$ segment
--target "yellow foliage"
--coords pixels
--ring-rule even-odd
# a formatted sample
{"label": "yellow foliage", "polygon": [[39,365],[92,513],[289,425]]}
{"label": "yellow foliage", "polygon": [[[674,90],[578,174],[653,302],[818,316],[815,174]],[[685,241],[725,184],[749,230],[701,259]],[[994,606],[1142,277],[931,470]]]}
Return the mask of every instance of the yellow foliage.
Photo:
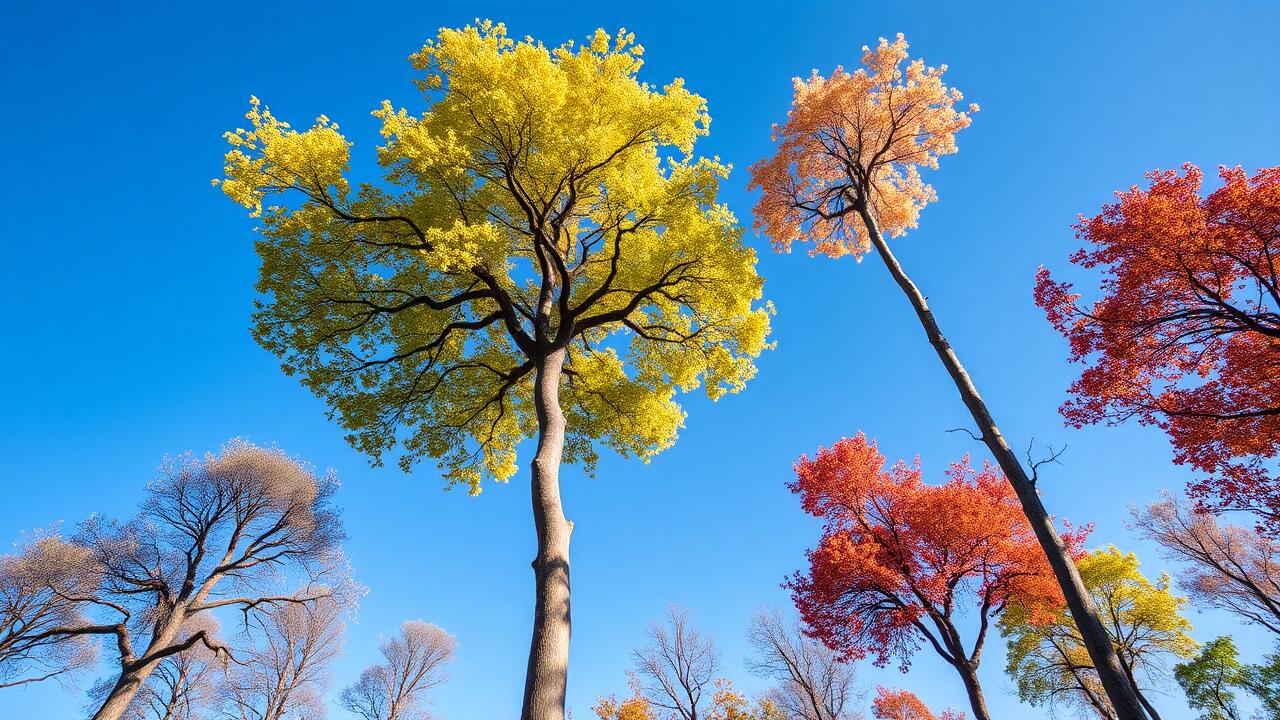
{"label": "yellow foliage", "polygon": [[516,445],[537,431],[531,390],[538,368],[559,349],[566,354],[560,400],[567,419],[566,458],[593,467],[599,442],[622,454],[646,459],[672,444],[685,418],[675,394],[701,388],[712,399],[740,390],[755,373],[754,357],[767,348],[771,307],[761,301],[763,283],[736,217],[715,198],[730,166],[694,155],[694,143],[709,130],[706,102],[676,79],[659,88],[637,80],[643,51],[629,32],[596,32],[585,42],[550,47],[530,38],[512,40],[502,24],[487,21],[458,29],[443,29],[411,58],[427,108],[416,114],[385,101],[373,114],[381,120],[383,180],[355,185],[348,178],[351,143],[323,116],[308,130],[296,131],[253,98],[246,128],[229,133],[222,190],[261,219],[259,302],[254,335],[333,409],[355,446],[378,459],[398,445],[404,468],[423,457],[437,459],[449,480],[478,493],[483,477],[506,479],[516,471]]}

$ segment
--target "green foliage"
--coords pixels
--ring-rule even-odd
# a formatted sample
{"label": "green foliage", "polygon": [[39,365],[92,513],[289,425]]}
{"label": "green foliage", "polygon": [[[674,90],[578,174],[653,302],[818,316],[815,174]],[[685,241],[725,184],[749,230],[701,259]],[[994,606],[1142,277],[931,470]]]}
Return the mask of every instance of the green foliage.
{"label": "green foliage", "polygon": [[1232,689],[1240,684],[1243,667],[1239,661],[1237,649],[1229,635],[1217,638],[1205,645],[1200,653],[1189,661],[1175,666],[1174,673],[1177,682],[1184,689],[1190,708],[1203,711],[1200,720],[1239,720],[1240,716],[1235,702],[1236,696]]}

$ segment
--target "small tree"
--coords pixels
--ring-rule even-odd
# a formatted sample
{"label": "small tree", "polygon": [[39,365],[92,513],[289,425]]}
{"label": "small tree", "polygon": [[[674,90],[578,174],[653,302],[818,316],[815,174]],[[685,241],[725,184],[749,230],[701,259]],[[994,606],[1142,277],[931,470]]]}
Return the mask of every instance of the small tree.
{"label": "small tree", "polygon": [[[1161,717],[1147,695],[1151,683],[1160,681],[1168,672],[1167,659],[1191,657],[1198,645],[1187,633],[1192,627],[1182,614],[1186,599],[1173,594],[1167,572],[1153,582],[1142,574],[1137,556],[1111,547],[1081,556],[1077,563],[1094,602],[1106,622],[1107,631],[1128,681],[1135,688],[1147,714],[1155,720]],[[1067,609],[1046,616],[1042,609],[1030,610],[1013,604],[999,623],[1008,643],[1008,674],[1016,681],[1020,697],[1033,705],[1063,703],[1092,710],[1105,718],[1115,717],[1115,710],[1098,690],[1100,684],[1076,624]]]}
{"label": "small tree", "polygon": [[941,714],[935,716],[915,694],[908,690],[893,690],[878,686],[876,696],[873,701],[873,717],[877,720],[964,720],[966,714],[950,709],[944,710]]}
{"label": "small tree", "polygon": [[341,522],[330,504],[337,480],[331,476],[320,478],[281,452],[234,441],[219,455],[180,458],[163,466],[160,477],[148,485],[141,513],[126,524],[95,517],[82,524],[73,543],[83,551],[84,565],[100,575],[92,594],[77,599],[101,621],[62,627],[48,632],[68,636],[113,636],[117,650],[109,685],[93,720],[119,720],[163,660],[200,644],[225,659],[231,652],[196,618],[217,608],[238,608],[246,612],[279,603],[307,603],[328,594],[327,589],[288,595],[277,590],[290,574],[300,575],[308,582],[340,579],[347,569],[340,556]]}
{"label": "small tree", "polygon": [[1135,526],[1147,538],[1159,544],[1167,558],[1183,562],[1184,566],[1179,575],[1179,584],[1189,592],[1192,601],[1202,606],[1221,608],[1280,635],[1280,541],[1262,535],[1255,530],[1232,525],[1221,525],[1211,514],[1200,512],[1183,501],[1167,496],[1142,511],[1132,510]]}
{"label": "small tree", "polygon": [[61,679],[92,666],[97,661],[97,647],[89,634],[67,634],[66,629],[88,626],[83,599],[90,596],[100,581],[100,570],[92,562],[87,549],[65,542],[56,532],[37,531],[15,554],[0,556],[0,689],[55,678]]}
{"label": "small tree", "polygon": [[[904,671],[921,642],[925,642],[957,672],[963,683],[976,719],[990,720],[977,673],[990,621],[1012,602],[1047,608],[1061,602],[1053,577],[1016,500],[1003,477],[991,467],[975,473],[965,461],[951,466],[948,484],[925,486],[919,467],[899,462],[886,472],[884,458],[862,433],[798,461],[792,490],[800,494],[805,511],[824,520],[824,532],[817,548],[809,552],[809,573],[795,575],[789,584],[803,619],[815,636],[852,659],[872,655],[879,667],[897,659]],[[975,638],[967,645],[957,621],[967,610],[975,611],[978,625]]]}
{"label": "small tree", "polygon": [[384,184],[353,187],[346,177],[350,144],[327,118],[298,133],[253,100],[249,128],[230,134],[223,191],[261,217],[261,303],[255,318],[255,337],[333,409],[353,445],[378,461],[399,444],[405,470],[424,457],[438,461],[449,481],[479,492],[483,478],[507,479],[516,471],[516,446],[536,436],[530,488],[537,541],[533,627],[521,717],[525,720],[562,720],[571,621],[569,558],[571,524],[564,515],[558,478],[562,460],[594,467],[597,443],[646,460],[672,444],[685,417],[674,395],[703,386],[711,399],[740,390],[754,374],[753,358],[765,349],[769,324],[754,252],[743,244],[737,220],[715,197],[729,166],[693,155],[695,140],[707,133],[706,103],[677,80],[660,89],[638,81],[642,50],[631,34],[597,32],[588,42],[550,48],[531,39],[514,42],[501,24],[443,30],[412,57],[428,107],[420,117],[382,104]]}
{"label": "small tree", "polygon": [[1203,647],[1199,655],[1174,667],[1175,678],[1186,694],[1190,708],[1203,711],[1200,720],[1242,720],[1235,701],[1236,696],[1233,688],[1239,686],[1243,667],[1238,659],[1238,653],[1232,640],[1228,635],[1214,639]]}
{"label": "small tree", "polygon": [[853,720],[861,715],[853,705],[861,696],[857,689],[856,673],[852,664],[842,662],[838,654],[820,642],[803,634],[799,628],[783,619],[775,608],[756,613],[748,629],[747,639],[756,653],[748,663],[751,670],[776,682],[778,687],[769,695],[789,720]]}
{"label": "small tree", "polygon": [[704,635],[690,623],[688,611],[673,605],[667,609],[665,622],[654,621],[650,624],[647,643],[633,650],[637,693],[648,701],[651,707],[668,713],[679,720],[706,720],[708,706],[713,705],[716,677],[720,667],[720,658],[713,639]]}
{"label": "small tree", "polygon": [[1102,297],[1087,307],[1069,283],[1056,282],[1043,267],[1037,275],[1036,299],[1051,323],[1071,341],[1071,359],[1086,365],[1062,411],[1070,424],[1117,423],[1132,419],[1164,429],[1174,445],[1176,461],[1208,475],[1190,487],[1194,496],[1209,507],[1253,511],[1271,534],[1280,533],[1280,484],[1273,461],[1280,449],[1280,286],[1277,274],[1280,251],[1280,168],[1263,169],[1250,178],[1241,168],[1220,169],[1223,187],[1201,198],[1202,171],[1188,163],[1182,172],[1150,172],[1150,187],[1117,193],[1119,201],[1076,225],[1078,237],[1088,244],[1070,257],[1073,263],[1102,273]]}
{"label": "small tree", "polygon": [[251,645],[240,656],[223,688],[225,714],[236,720],[306,720],[323,717],[330,667],[341,651],[345,626],[342,619],[344,604],[334,597],[328,596],[308,602],[278,604],[254,615],[245,634]]}
{"label": "small tree", "polygon": [[366,720],[410,720],[425,715],[423,707],[428,701],[427,692],[449,679],[443,668],[452,660],[456,647],[454,638],[437,626],[418,620],[404,622],[397,635],[381,643],[382,662],[365,669],[356,683],[344,689],[340,697],[340,706]]}
{"label": "small tree", "polygon": [[851,74],[838,67],[828,78],[815,73],[806,81],[796,78],[793,104],[785,124],[773,126],[778,152],[753,166],[751,186],[764,191],[755,209],[755,227],[769,236],[779,250],[788,250],[795,241],[812,243],[812,253],[835,257],[851,254],[858,258],[874,248],[911,304],[928,338],[978,427],[978,438],[986,445],[1012,487],[1080,626],[1106,691],[1123,720],[1140,720],[1144,713],[1133,688],[1129,687],[1074,565],[1069,546],[1058,533],[1037,492],[1035,466],[1028,470],[1014,453],[951,344],[943,334],[922,291],[910,279],[886,242],[915,227],[922,208],[937,197],[919,171],[936,167],[940,157],[956,152],[955,134],[969,125],[976,105],[960,111],[961,93],[943,83],[944,67],[928,67],[919,59],[908,62],[907,41],[900,35],[892,42],[882,39],[876,49],[863,48],[862,68]]}

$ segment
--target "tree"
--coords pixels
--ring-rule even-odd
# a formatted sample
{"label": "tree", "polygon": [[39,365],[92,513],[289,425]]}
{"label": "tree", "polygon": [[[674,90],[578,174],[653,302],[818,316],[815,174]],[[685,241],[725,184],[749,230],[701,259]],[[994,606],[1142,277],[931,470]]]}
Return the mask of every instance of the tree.
{"label": "tree", "polygon": [[225,715],[236,720],[310,720],[323,717],[331,664],[341,652],[345,627],[342,618],[344,608],[337,598],[329,596],[306,603],[291,603],[276,605],[252,617],[249,635],[254,636],[251,648],[243,653],[224,686]]}
{"label": "tree", "polygon": [[223,191],[260,216],[261,293],[254,335],[334,411],[353,445],[378,461],[399,445],[405,470],[424,457],[438,461],[448,481],[479,492],[483,478],[507,479],[516,471],[516,447],[524,438],[537,437],[530,487],[537,540],[534,620],[521,719],[560,720],[563,714],[570,628],[569,540],[572,525],[564,516],[558,480],[562,461],[594,468],[598,444],[646,459],[672,444],[684,417],[674,395],[702,386],[711,398],[740,390],[755,371],[752,359],[767,347],[769,308],[758,304],[762,289],[754,252],[743,244],[739,223],[715,195],[728,166],[692,155],[695,142],[709,127],[705,101],[677,80],[659,89],[637,81],[642,49],[630,34],[597,32],[587,43],[549,48],[533,40],[512,41],[502,24],[443,30],[412,58],[429,109],[416,117],[385,102],[380,110],[384,183],[352,186],[346,176],[350,145],[326,117],[299,133],[253,100],[249,128],[230,134]]}
{"label": "tree", "polygon": [[89,635],[66,635],[60,629],[87,625],[88,621],[83,614],[84,606],[79,599],[92,593],[100,578],[99,570],[90,560],[88,550],[66,542],[55,532],[37,531],[15,554],[0,556],[0,689],[55,678],[60,679],[90,667],[97,662],[97,648]]}
{"label": "tree", "polygon": [[[801,496],[803,510],[825,521],[819,546],[809,552],[809,573],[797,573],[788,583],[802,617],[815,636],[852,659],[872,655],[878,667],[897,659],[905,672],[921,642],[925,642],[960,675],[976,719],[989,720],[977,674],[991,618],[1013,600],[1031,607],[1052,607],[1060,598],[1042,553],[1004,478],[990,466],[974,472],[965,460],[949,467],[949,482],[940,486],[925,486],[919,466],[899,462],[886,471],[884,458],[861,432],[796,463],[797,480],[789,487]],[[980,624],[972,643],[967,646],[956,620],[972,607]]]}
{"label": "tree", "polygon": [[860,715],[853,706],[859,694],[856,687],[856,674],[853,665],[841,661],[839,655],[820,642],[803,634],[799,628],[783,619],[776,609],[756,613],[748,630],[747,639],[756,653],[749,663],[750,669],[759,675],[773,679],[778,685],[770,697],[789,720],[852,720]]}
{"label": "tree", "polygon": [[1233,525],[1222,525],[1210,514],[1201,512],[1184,502],[1166,495],[1162,500],[1141,511],[1133,510],[1134,525],[1148,538],[1161,545],[1167,558],[1186,563],[1179,575],[1179,584],[1189,592],[1192,601],[1202,606],[1224,609],[1280,635],[1280,543],[1253,530]]}
{"label": "tree", "polygon": [[[1197,644],[1187,633],[1192,627],[1182,614],[1186,599],[1173,594],[1169,575],[1163,572],[1154,583],[1142,574],[1137,556],[1111,547],[1086,554],[1077,561],[1082,578],[1106,624],[1108,634],[1127,679],[1135,689],[1147,714],[1155,720],[1160,717],[1144,689],[1168,672],[1166,661],[1169,657],[1190,657],[1196,653]],[[1000,620],[1000,629],[1008,641],[1007,672],[1016,682],[1021,699],[1034,705],[1063,703],[1090,710],[1105,718],[1115,717],[1115,710],[1098,690],[1100,684],[1079,630],[1066,607],[1046,616],[1042,608],[1026,609],[1014,603]]]}
{"label": "tree", "polygon": [[82,524],[73,543],[84,551],[85,565],[102,575],[92,594],[80,599],[101,621],[51,629],[49,635],[113,637],[117,648],[111,680],[93,720],[118,720],[164,659],[200,644],[224,659],[231,653],[204,626],[184,633],[200,615],[218,608],[236,607],[248,613],[273,604],[310,602],[329,593],[324,590],[283,595],[276,588],[290,576],[300,576],[308,583],[339,579],[346,570],[339,548],[343,533],[340,520],[330,503],[337,481],[332,475],[321,478],[280,451],[233,440],[218,456],[185,456],[163,465],[160,477],[148,485],[140,514],[126,524],[95,517]]}
{"label": "tree", "polygon": [[1184,690],[1191,708],[1204,711],[1200,720],[1241,720],[1232,688],[1239,685],[1242,666],[1238,659],[1238,653],[1230,636],[1222,636],[1215,639],[1203,647],[1200,654],[1188,661],[1175,666],[1174,673],[1178,683]]}
{"label": "tree", "polygon": [[600,720],[656,720],[653,710],[648,700],[635,692],[631,698],[619,701],[614,695],[599,697],[592,710]]}
{"label": "tree", "polygon": [[705,636],[691,624],[687,610],[671,605],[667,610],[665,622],[654,621],[650,624],[647,643],[633,651],[637,695],[647,700],[649,706],[679,720],[708,720],[706,706],[713,703],[716,677],[720,667],[720,658],[713,639]]}
{"label": "tree", "polygon": [[455,639],[436,625],[413,619],[402,624],[398,635],[381,643],[382,662],[365,669],[356,683],[344,689],[340,697],[340,706],[366,720],[410,720],[426,717],[422,706],[428,702],[426,692],[449,679],[443,668],[452,660],[456,647]]}
{"label": "tree", "polygon": [[878,686],[876,697],[873,701],[873,717],[877,720],[964,720],[966,714],[950,709],[944,710],[940,716],[935,716],[915,694],[907,690],[893,690]]}
{"label": "tree", "polygon": [[928,68],[919,59],[908,62],[907,43],[900,34],[893,43],[882,39],[877,49],[864,48],[863,68],[851,74],[838,67],[829,78],[815,73],[806,81],[796,78],[793,104],[786,123],[773,129],[779,144],[776,154],[752,166],[751,186],[764,191],[755,209],[755,229],[768,235],[778,250],[787,250],[796,242],[812,243],[812,254],[863,256],[873,247],[909,300],[927,336],[978,427],[977,438],[984,443],[1011,484],[1084,635],[1106,691],[1123,720],[1140,720],[1144,715],[1133,688],[1129,687],[1072,561],[1070,549],[1056,529],[1037,492],[1037,462],[1026,469],[1011,448],[950,343],[943,334],[924,296],[893,254],[884,236],[899,237],[915,226],[922,208],[936,197],[932,188],[922,181],[920,169],[937,167],[939,157],[956,152],[955,134],[969,125],[977,105],[970,105],[967,112],[955,109],[963,95],[943,82],[944,68]]}
{"label": "tree", "polygon": [[1280,285],[1277,280],[1276,253],[1280,251],[1280,168],[1263,169],[1250,178],[1241,168],[1219,170],[1224,186],[1201,199],[1202,171],[1188,163],[1182,172],[1152,171],[1149,188],[1117,193],[1119,200],[1076,226],[1077,236],[1087,244],[1070,258],[1082,268],[1101,271],[1101,299],[1085,307],[1070,283],[1056,282],[1043,267],[1037,275],[1036,300],[1054,327],[1070,340],[1072,360],[1086,365],[1062,411],[1069,424],[1118,423],[1131,419],[1165,429],[1175,449],[1175,460],[1207,475],[1191,485],[1192,494],[1209,508],[1252,510],[1271,534],[1280,533],[1280,484],[1273,461],[1280,447]]}

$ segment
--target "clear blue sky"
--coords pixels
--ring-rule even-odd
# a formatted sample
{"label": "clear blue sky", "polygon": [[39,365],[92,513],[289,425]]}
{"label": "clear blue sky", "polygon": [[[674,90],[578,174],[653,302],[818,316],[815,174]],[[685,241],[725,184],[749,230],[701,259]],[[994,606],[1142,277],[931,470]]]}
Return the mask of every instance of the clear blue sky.
{"label": "clear blue sky", "polygon": [[[525,477],[487,488],[480,498],[445,492],[434,467],[371,469],[323,416],[323,407],[248,337],[256,263],[249,220],[208,182],[221,171],[222,132],[239,124],[251,93],[297,124],[324,113],[342,124],[365,168],[378,139],[372,111],[384,97],[418,110],[406,57],[439,27],[489,17],[552,44],[625,25],[647,49],[643,78],[660,83],[678,75],[709,100],[713,123],[699,150],[735,163],[724,197],[747,224],[755,197],[745,191],[747,166],[770,150],[769,124],[785,117],[792,76],[856,61],[862,44],[902,31],[926,62],[950,64],[949,78],[983,109],[932,180],[941,198],[897,248],[1011,439],[1070,446],[1043,482],[1048,508],[1075,521],[1097,521],[1096,542],[1138,549],[1152,574],[1162,563],[1124,527],[1125,508],[1185,482],[1161,433],[1141,428],[1066,430],[1055,411],[1075,370],[1031,299],[1032,277],[1040,262],[1062,267],[1075,244],[1069,225],[1155,167],[1280,164],[1280,7],[1274,3],[705,3],[660,1],[577,4],[477,3],[206,3],[207,11],[170,5],[6,2],[0,38],[0,225],[4,324],[0,371],[0,537],[96,513],[127,516],[166,453],[215,450],[232,436],[270,444],[341,474],[349,551],[360,580],[371,588],[335,673],[336,686],[349,682],[375,657],[377,639],[411,617],[439,623],[461,642],[451,682],[438,690],[437,715],[455,720],[513,718],[518,711],[531,615],[533,538]],[[562,476],[568,516],[574,521],[574,632],[569,700],[580,720],[599,693],[624,692],[629,650],[667,603],[681,603],[720,643],[727,673],[749,690],[765,687],[742,670],[745,622],[757,606],[788,603],[779,581],[801,565],[818,532],[783,486],[796,455],[864,429],[891,459],[918,455],[935,480],[948,461],[983,449],[948,429],[966,424],[965,410],[881,264],[774,254],[760,246],[767,296],[777,304],[776,346],[745,393],[714,403],[690,398],[688,423],[676,447],[648,465],[606,458],[594,480],[571,468]],[[865,668],[863,683],[909,686],[935,707],[966,705],[958,678],[923,648],[909,676]],[[77,717],[82,699],[49,685],[0,693],[0,719]],[[994,717],[1038,717],[1011,697],[995,638],[981,672]],[[1192,614],[1200,640],[1235,631],[1246,653],[1260,655],[1268,641],[1219,615]],[[1176,689],[1157,701],[1166,718],[1190,718]]]}

